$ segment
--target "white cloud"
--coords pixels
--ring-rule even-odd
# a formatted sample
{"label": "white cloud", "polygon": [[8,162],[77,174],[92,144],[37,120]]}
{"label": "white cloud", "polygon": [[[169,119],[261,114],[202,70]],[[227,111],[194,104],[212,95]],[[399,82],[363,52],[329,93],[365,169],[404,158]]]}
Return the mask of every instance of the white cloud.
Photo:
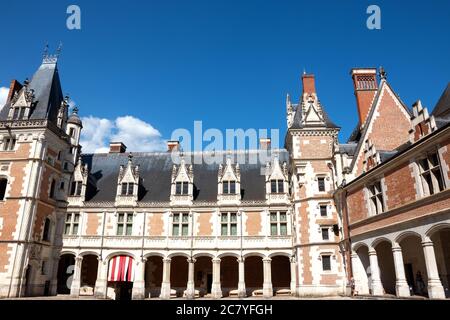
{"label": "white cloud", "polygon": [[135,152],[144,151],[150,152],[153,151],[161,151],[165,149],[165,142],[162,138],[161,133],[150,124],[132,116],[127,116],[119,117],[114,120],[90,116],[82,118],[83,126],[80,144],[82,144],[82,153],[103,152],[109,152],[109,141],[122,142],[127,146],[127,151]]}
{"label": "white cloud", "polygon": [[6,102],[9,91],[9,88],[5,87],[0,87],[0,110],[1,110]]}

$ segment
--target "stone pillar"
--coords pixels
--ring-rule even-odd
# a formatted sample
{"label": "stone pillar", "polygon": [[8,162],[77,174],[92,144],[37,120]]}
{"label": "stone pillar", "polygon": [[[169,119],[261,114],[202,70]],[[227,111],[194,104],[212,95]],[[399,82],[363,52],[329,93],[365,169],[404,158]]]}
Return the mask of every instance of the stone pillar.
{"label": "stone pillar", "polygon": [[106,261],[103,261],[101,257],[98,257],[98,266],[96,283],[95,284],[94,295],[96,298],[105,299],[107,296],[107,281],[108,269],[108,265]]}
{"label": "stone pillar", "polygon": [[213,298],[217,299],[222,297],[221,283],[220,278],[220,267],[221,259],[219,258],[213,258],[212,261],[213,279],[211,291],[212,295]]}
{"label": "stone pillar", "polygon": [[263,296],[266,298],[272,297],[273,295],[272,281],[271,274],[271,258],[265,257],[267,258],[263,258],[263,271],[264,275],[263,290]]}
{"label": "stone pillar", "polygon": [[55,257],[54,256],[53,263],[52,273],[50,289],[49,294],[53,296],[57,295],[57,291],[58,277],[57,279],[58,274],[59,262],[60,258],[59,255]]}
{"label": "stone pillar", "polygon": [[73,297],[78,297],[80,292],[81,272],[82,263],[83,257],[78,255],[75,259],[74,273],[73,277],[70,291],[70,295]]}
{"label": "stone pillar", "polygon": [[428,294],[429,298],[434,299],[445,299],[445,293],[441,281],[439,277],[434,248],[433,243],[427,236],[422,243],[427,272],[428,282]]}
{"label": "stone pillar", "polygon": [[170,299],[171,291],[170,279],[171,259],[169,258],[163,258],[163,274],[161,288],[160,298],[163,299]]}
{"label": "stone pillar", "polygon": [[195,290],[194,273],[194,269],[195,261],[197,261],[193,258],[189,258],[187,259],[188,265],[188,279],[186,293],[186,298],[190,299],[194,299],[195,297]]}
{"label": "stone pillar", "polygon": [[394,263],[396,279],[396,295],[400,297],[409,297],[410,293],[409,286],[406,280],[403,260],[402,251],[401,247],[397,244],[393,244],[392,248]]}
{"label": "stone pillar", "polygon": [[293,296],[297,296],[296,291],[296,285],[297,287],[296,278],[296,272],[297,268],[296,264],[296,260],[295,256],[292,256],[290,259],[290,268],[291,278],[290,285],[291,295]]}
{"label": "stone pillar", "polygon": [[383,296],[384,292],[380,277],[380,273],[376,251],[373,249],[369,251],[369,256],[371,273],[372,283],[372,295],[379,296]]}
{"label": "stone pillar", "polygon": [[239,274],[238,283],[238,296],[239,298],[243,298],[247,296],[246,292],[245,277],[245,259],[242,257],[237,259],[238,263],[238,270]]}
{"label": "stone pillar", "polygon": [[132,299],[134,300],[138,300],[145,299],[145,269],[147,258],[143,258],[137,263],[136,268],[135,279],[134,279],[132,291]]}

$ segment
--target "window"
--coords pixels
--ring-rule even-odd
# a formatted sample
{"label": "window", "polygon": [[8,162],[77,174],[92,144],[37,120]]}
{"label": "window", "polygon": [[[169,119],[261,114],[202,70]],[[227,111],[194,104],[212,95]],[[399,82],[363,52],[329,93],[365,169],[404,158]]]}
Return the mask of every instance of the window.
{"label": "window", "polygon": [[13,120],[17,120],[22,119],[24,118],[25,110],[27,108],[23,107],[18,107],[14,108],[13,116]]}
{"label": "window", "polygon": [[121,236],[126,235],[131,235],[132,233],[133,217],[133,213],[120,213],[118,214],[117,227],[117,235]]}
{"label": "window", "polygon": [[69,163],[65,162],[63,167],[66,172],[68,169],[68,164]]}
{"label": "window", "polygon": [[12,137],[8,137],[4,139],[3,146],[3,150],[6,151],[13,151],[15,147],[16,143],[16,139]]}
{"label": "window", "polygon": [[60,184],[60,190],[64,190],[65,186],[65,185],[64,181],[61,181]]}
{"label": "window", "polygon": [[327,216],[327,205],[320,205],[320,215],[323,217]]}
{"label": "window", "polygon": [[60,151],[58,151],[57,160],[61,160],[61,158],[62,152]]}
{"label": "window", "polygon": [[185,181],[181,182],[176,182],[176,195],[187,195],[188,193],[188,189],[189,183]]}
{"label": "window", "polygon": [[7,179],[5,178],[0,178],[0,201],[4,200],[6,192],[7,184]]}
{"label": "window", "polygon": [[320,177],[317,179],[318,183],[318,188],[319,192],[325,192],[325,179],[324,177]]}
{"label": "window", "polygon": [[223,194],[235,194],[236,192],[236,182],[234,181],[223,181]]}
{"label": "window", "polygon": [[51,185],[50,188],[50,192],[49,196],[50,198],[55,199],[55,186],[56,182],[55,179],[52,179]]}
{"label": "window", "polygon": [[373,214],[379,214],[385,211],[383,198],[383,194],[380,181],[377,182],[369,186],[368,188],[370,196],[370,206]]}
{"label": "window", "polygon": [[321,228],[322,238],[322,240],[329,240],[329,228]]}
{"label": "window", "polygon": [[75,129],[74,128],[70,128],[69,132],[69,136],[72,137],[76,136],[75,135]]}
{"label": "window", "polygon": [[187,213],[175,213],[174,215],[173,213],[172,233],[173,236],[186,236],[188,235],[189,225],[189,214]]}
{"label": "window", "polygon": [[274,236],[278,236],[276,235],[282,236],[287,235],[287,219],[286,212],[270,212],[270,221],[271,235]]}
{"label": "window", "polygon": [[424,192],[425,195],[431,195],[441,191],[444,189],[444,185],[438,154],[436,153],[432,153],[427,155],[427,157],[418,161],[421,179]]}
{"label": "window", "polygon": [[71,185],[71,189],[70,194],[72,196],[79,196],[81,195],[82,187],[82,181],[73,181]]}
{"label": "window", "polygon": [[234,213],[228,212],[226,212],[221,214],[221,235],[224,236],[236,236],[237,234],[237,214],[233,212]]}
{"label": "window", "polygon": [[50,241],[50,232],[51,222],[49,218],[46,218],[44,224],[44,226],[42,238],[43,241]]}
{"label": "window", "polygon": [[67,213],[65,223],[64,234],[67,235],[76,235],[78,234],[80,218],[80,214],[78,213]]}
{"label": "window", "polygon": [[121,195],[133,195],[134,191],[134,183],[122,183],[121,188]]}
{"label": "window", "polygon": [[322,261],[322,265],[323,271],[331,271],[331,256],[329,255],[322,255],[321,257]]}
{"label": "window", "polygon": [[271,193],[283,193],[284,191],[284,180],[273,179],[272,181],[271,179]]}

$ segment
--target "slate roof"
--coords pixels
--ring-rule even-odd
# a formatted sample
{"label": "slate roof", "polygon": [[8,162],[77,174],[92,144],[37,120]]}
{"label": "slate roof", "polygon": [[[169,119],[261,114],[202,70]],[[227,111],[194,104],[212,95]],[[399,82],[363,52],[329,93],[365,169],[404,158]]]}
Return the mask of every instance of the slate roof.
{"label": "slate roof", "polygon": [[[171,181],[172,169],[174,164],[170,153],[164,152],[162,153],[133,153],[133,165],[139,165],[139,172],[141,183],[139,188],[138,201],[147,202],[161,202],[170,201]],[[92,202],[115,201],[117,183],[120,165],[126,166],[129,153],[99,153],[82,155],[82,161],[88,165],[90,177],[86,195],[86,201]],[[267,159],[257,156],[261,151],[265,154],[266,150],[249,150],[234,152],[216,151],[215,155],[222,160],[224,166],[229,155],[232,161],[238,159],[238,155],[245,157],[245,163],[239,162],[241,177],[241,192],[243,201],[265,200],[265,168]],[[211,201],[217,201],[217,191],[219,163],[206,164],[203,160],[201,164],[193,164],[194,180],[194,202]],[[284,149],[268,151],[270,157],[277,155],[281,163],[289,161],[288,151]],[[194,153],[184,153],[186,163],[193,160]],[[254,158],[258,161],[254,164],[250,164],[248,160]],[[212,152],[202,152],[204,156]]]}
{"label": "slate roof", "polygon": [[[29,84],[29,89],[33,89],[35,98],[36,105],[31,111],[29,119],[32,120],[37,120],[48,119],[52,121],[56,121],[58,110],[63,99],[63,96],[57,67],[56,58],[49,61],[51,62],[45,60],[33,76],[31,81]],[[9,101],[0,112],[0,120],[7,120],[9,111],[10,103]]]}
{"label": "slate roof", "polygon": [[448,115],[450,112],[450,83],[448,83],[446,88],[437,103],[432,113],[436,118],[441,116]]}
{"label": "slate roof", "polygon": [[339,144],[339,152],[342,153],[346,153],[350,156],[352,156],[355,154],[357,146],[357,143],[346,143],[342,144]]}

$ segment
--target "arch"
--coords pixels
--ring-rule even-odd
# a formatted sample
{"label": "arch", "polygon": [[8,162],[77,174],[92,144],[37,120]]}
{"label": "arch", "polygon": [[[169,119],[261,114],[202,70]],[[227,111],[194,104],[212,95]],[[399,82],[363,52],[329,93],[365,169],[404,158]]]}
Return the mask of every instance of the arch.
{"label": "arch", "polygon": [[240,259],[240,255],[238,253],[230,252],[225,252],[220,254],[216,257],[221,259],[227,257],[234,257],[238,259],[239,257]]}
{"label": "arch", "polygon": [[[372,241],[371,245],[370,246],[370,247],[375,249],[376,246],[383,242],[388,242],[392,247],[392,241],[389,239],[385,237],[382,237],[378,238]],[[370,248],[369,249],[370,251]]]}
{"label": "arch", "polygon": [[116,256],[120,255],[124,255],[129,256],[133,258],[133,260],[137,260],[136,259],[135,255],[129,252],[123,251],[114,251],[106,256],[105,261],[107,261],[109,264],[110,259],[111,259]]}
{"label": "arch", "polygon": [[354,244],[352,248],[354,249],[351,249],[355,252],[359,250],[360,248],[364,247],[368,248],[366,249],[369,250],[369,245],[368,245],[364,242],[359,242],[355,244]]}
{"label": "arch", "polygon": [[293,253],[281,252],[275,252],[270,254],[269,253],[268,257],[271,258],[278,256],[283,256],[289,258],[291,258],[292,254]]}
{"label": "arch", "polygon": [[437,232],[438,232],[443,229],[450,228],[450,223],[439,223],[430,227],[425,233],[425,234],[427,237],[431,237]]}
{"label": "arch", "polygon": [[74,251],[68,250],[67,249],[62,251],[61,251],[59,256],[60,258],[64,255],[73,255],[75,258],[77,255]]}
{"label": "arch", "polygon": [[246,258],[255,256],[257,257],[266,258],[266,255],[262,253],[258,252],[252,252],[244,254],[244,256],[242,257]]}
{"label": "arch", "polygon": [[156,257],[154,256],[164,258],[166,257],[163,253],[155,252],[151,252],[144,254],[143,258],[147,259],[151,257]]}
{"label": "arch", "polygon": [[180,256],[188,258],[190,258],[190,255],[184,252],[175,252],[173,253],[169,253],[171,254],[167,255],[167,258],[171,258],[171,259],[175,257]]}
{"label": "arch", "polygon": [[100,257],[100,254],[98,252],[87,250],[89,251],[84,251],[79,253],[78,256],[85,257],[83,256],[89,255],[93,255],[99,257]]}
{"label": "arch", "polygon": [[409,230],[408,230],[401,233],[395,238],[395,242],[399,243],[405,239],[406,238],[411,236],[420,238],[421,242],[423,238],[422,235],[415,231]]}
{"label": "arch", "polygon": [[194,253],[193,258],[206,257],[208,257],[212,259],[215,258],[215,255],[211,253],[204,252],[200,252],[200,253],[195,254]]}

